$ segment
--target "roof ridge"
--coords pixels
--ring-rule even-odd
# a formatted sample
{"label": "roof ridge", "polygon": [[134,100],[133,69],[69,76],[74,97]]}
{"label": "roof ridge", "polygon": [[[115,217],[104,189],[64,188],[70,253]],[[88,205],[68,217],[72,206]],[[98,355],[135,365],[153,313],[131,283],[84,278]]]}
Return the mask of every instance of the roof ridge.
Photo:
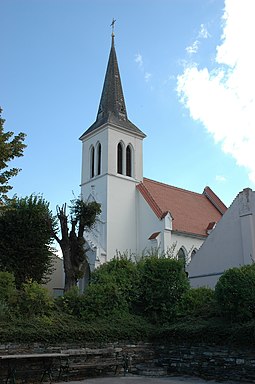
{"label": "roof ridge", "polygon": [[224,214],[227,209],[226,205],[222,202],[222,201],[209,186],[206,186],[204,189],[203,193],[208,199],[216,208],[220,213]]}
{"label": "roof ridge", "polygon": [[173,189],[181,191],[190,193],[195,194],[201,196],[203,196],[203,193],[196,192],[186,189],[178,187],[168,184],[158,181],[154,180],[144,177],[143,179],[154,182],[155,183],[162,185],[164,185]]}

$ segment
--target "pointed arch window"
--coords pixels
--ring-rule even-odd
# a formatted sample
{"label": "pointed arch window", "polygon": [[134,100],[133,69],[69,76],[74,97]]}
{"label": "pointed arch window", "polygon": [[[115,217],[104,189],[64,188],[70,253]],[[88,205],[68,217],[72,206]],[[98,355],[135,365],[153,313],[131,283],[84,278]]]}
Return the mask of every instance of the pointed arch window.
{"label": "pointed arch window", "polygon": [[97,175],[100,175],[101,173],[101,145],[102,144],[98,143],[97,148]]}
{"label": "pointed arch window", "polygon": [[94,169],[95,163],[95,151],[94,146],[91,147],[90,158],[90,175],[92,179],[94,176],[94,171],[95,167]]}
{"label": "pointed arch window", "polygon": [[191,259],[194,257],[197,252],[197,250],[195,247],[192,251],[191,255]]}
{"label": "pointed arch window", "polygon": [[122,174],[123,174],[123,147],[121,143],[119,143],[117,147],[117,173]]}
{"label": "pointed arch window", "polygon": [[132,176],[132,152],[131,147],[129,144],[126,149],[126,175],[130,177]]}
{"label": "pointed arch window", "polygon": [[178,252],[177,257],[178,261],[182,261],[184,266],[186,265],[186,255],[185,248],[183,247],[181,247]]}

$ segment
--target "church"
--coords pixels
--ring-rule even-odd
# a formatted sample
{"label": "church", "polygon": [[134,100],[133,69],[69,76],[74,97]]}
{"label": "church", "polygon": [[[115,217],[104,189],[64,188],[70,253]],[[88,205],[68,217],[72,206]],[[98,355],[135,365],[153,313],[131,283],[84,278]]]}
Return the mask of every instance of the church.
{"label": "church", "polygon": [[87,201],[96,201],[101,204],[102,213],[98,222],[93,230],[85,232],[84,236],[90,248],[87,253],[91,271],[102,264],[110,260],[119,253],[137,257],[156,249],[158,253],[184,259],[186,263],[190,261],[209,234],[215,227],[227,208],[215,193],[207,185],[202,193],[198,193],[182,189],[143,177],[143,141],[146,137],[145,133],[129,120],[125,103],[116,53],[113,31],[108,63],[96,120],[81,136],[82,146],[82,168],[81,191],[82,198]]}

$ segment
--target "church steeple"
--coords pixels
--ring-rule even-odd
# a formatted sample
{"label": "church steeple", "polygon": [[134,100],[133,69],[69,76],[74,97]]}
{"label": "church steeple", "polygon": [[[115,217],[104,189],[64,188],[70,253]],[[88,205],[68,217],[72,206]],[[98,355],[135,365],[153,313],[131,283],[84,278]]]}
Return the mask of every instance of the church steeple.
{"label": "church steeple", "polygon": [[112,39],[110,52],[108,62],[104,83],[100,101],[97,115],[96,120],[90,127],[81,137],[81,139],[86,135],[90,133],[96,129],[106,124],[112,124],[123,130],[135,133],[140,136],[145,137],[145,134],[139,129],[130,121],[128,119],[124,96],[122,88],[120,75],[115,47],[115,43],[114,26],[115,21],[113,18],[112,27]]}
{"label": "church steeple", "polygon": [[110,53],[104,83],[100,102],[97,116],[97,120],[105,117],[106,118],[111,119],[111,114],[120,121],[127,120],[127,114],[123,92],[121,82],[116,53],[115,49],[114,40],[114,32],[112,32],[112,41]]}

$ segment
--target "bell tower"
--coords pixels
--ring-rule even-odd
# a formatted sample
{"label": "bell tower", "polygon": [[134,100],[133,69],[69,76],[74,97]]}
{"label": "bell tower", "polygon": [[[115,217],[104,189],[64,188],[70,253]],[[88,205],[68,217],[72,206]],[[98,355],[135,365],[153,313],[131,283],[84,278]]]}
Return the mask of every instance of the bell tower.
{"label": "bell tower", "polygon": [[102,214],[99,222],[93,230],[84,234],[91,249],[88,254],[92,269],[115,256],[117,251],[124,252],[136,252],[138,248],[138,239],[137,194],[136,186],[143,180],[143,162],[142,147],[145,134],[128,119],[124,96],[122,88],[115,47],[115,41],[114,30],[112,33],[111,48],[102,92],[98,110],[96,120],[81,136],[82,146],[82,166],[81,193],[84,200],[95,200],[101,204]]}

